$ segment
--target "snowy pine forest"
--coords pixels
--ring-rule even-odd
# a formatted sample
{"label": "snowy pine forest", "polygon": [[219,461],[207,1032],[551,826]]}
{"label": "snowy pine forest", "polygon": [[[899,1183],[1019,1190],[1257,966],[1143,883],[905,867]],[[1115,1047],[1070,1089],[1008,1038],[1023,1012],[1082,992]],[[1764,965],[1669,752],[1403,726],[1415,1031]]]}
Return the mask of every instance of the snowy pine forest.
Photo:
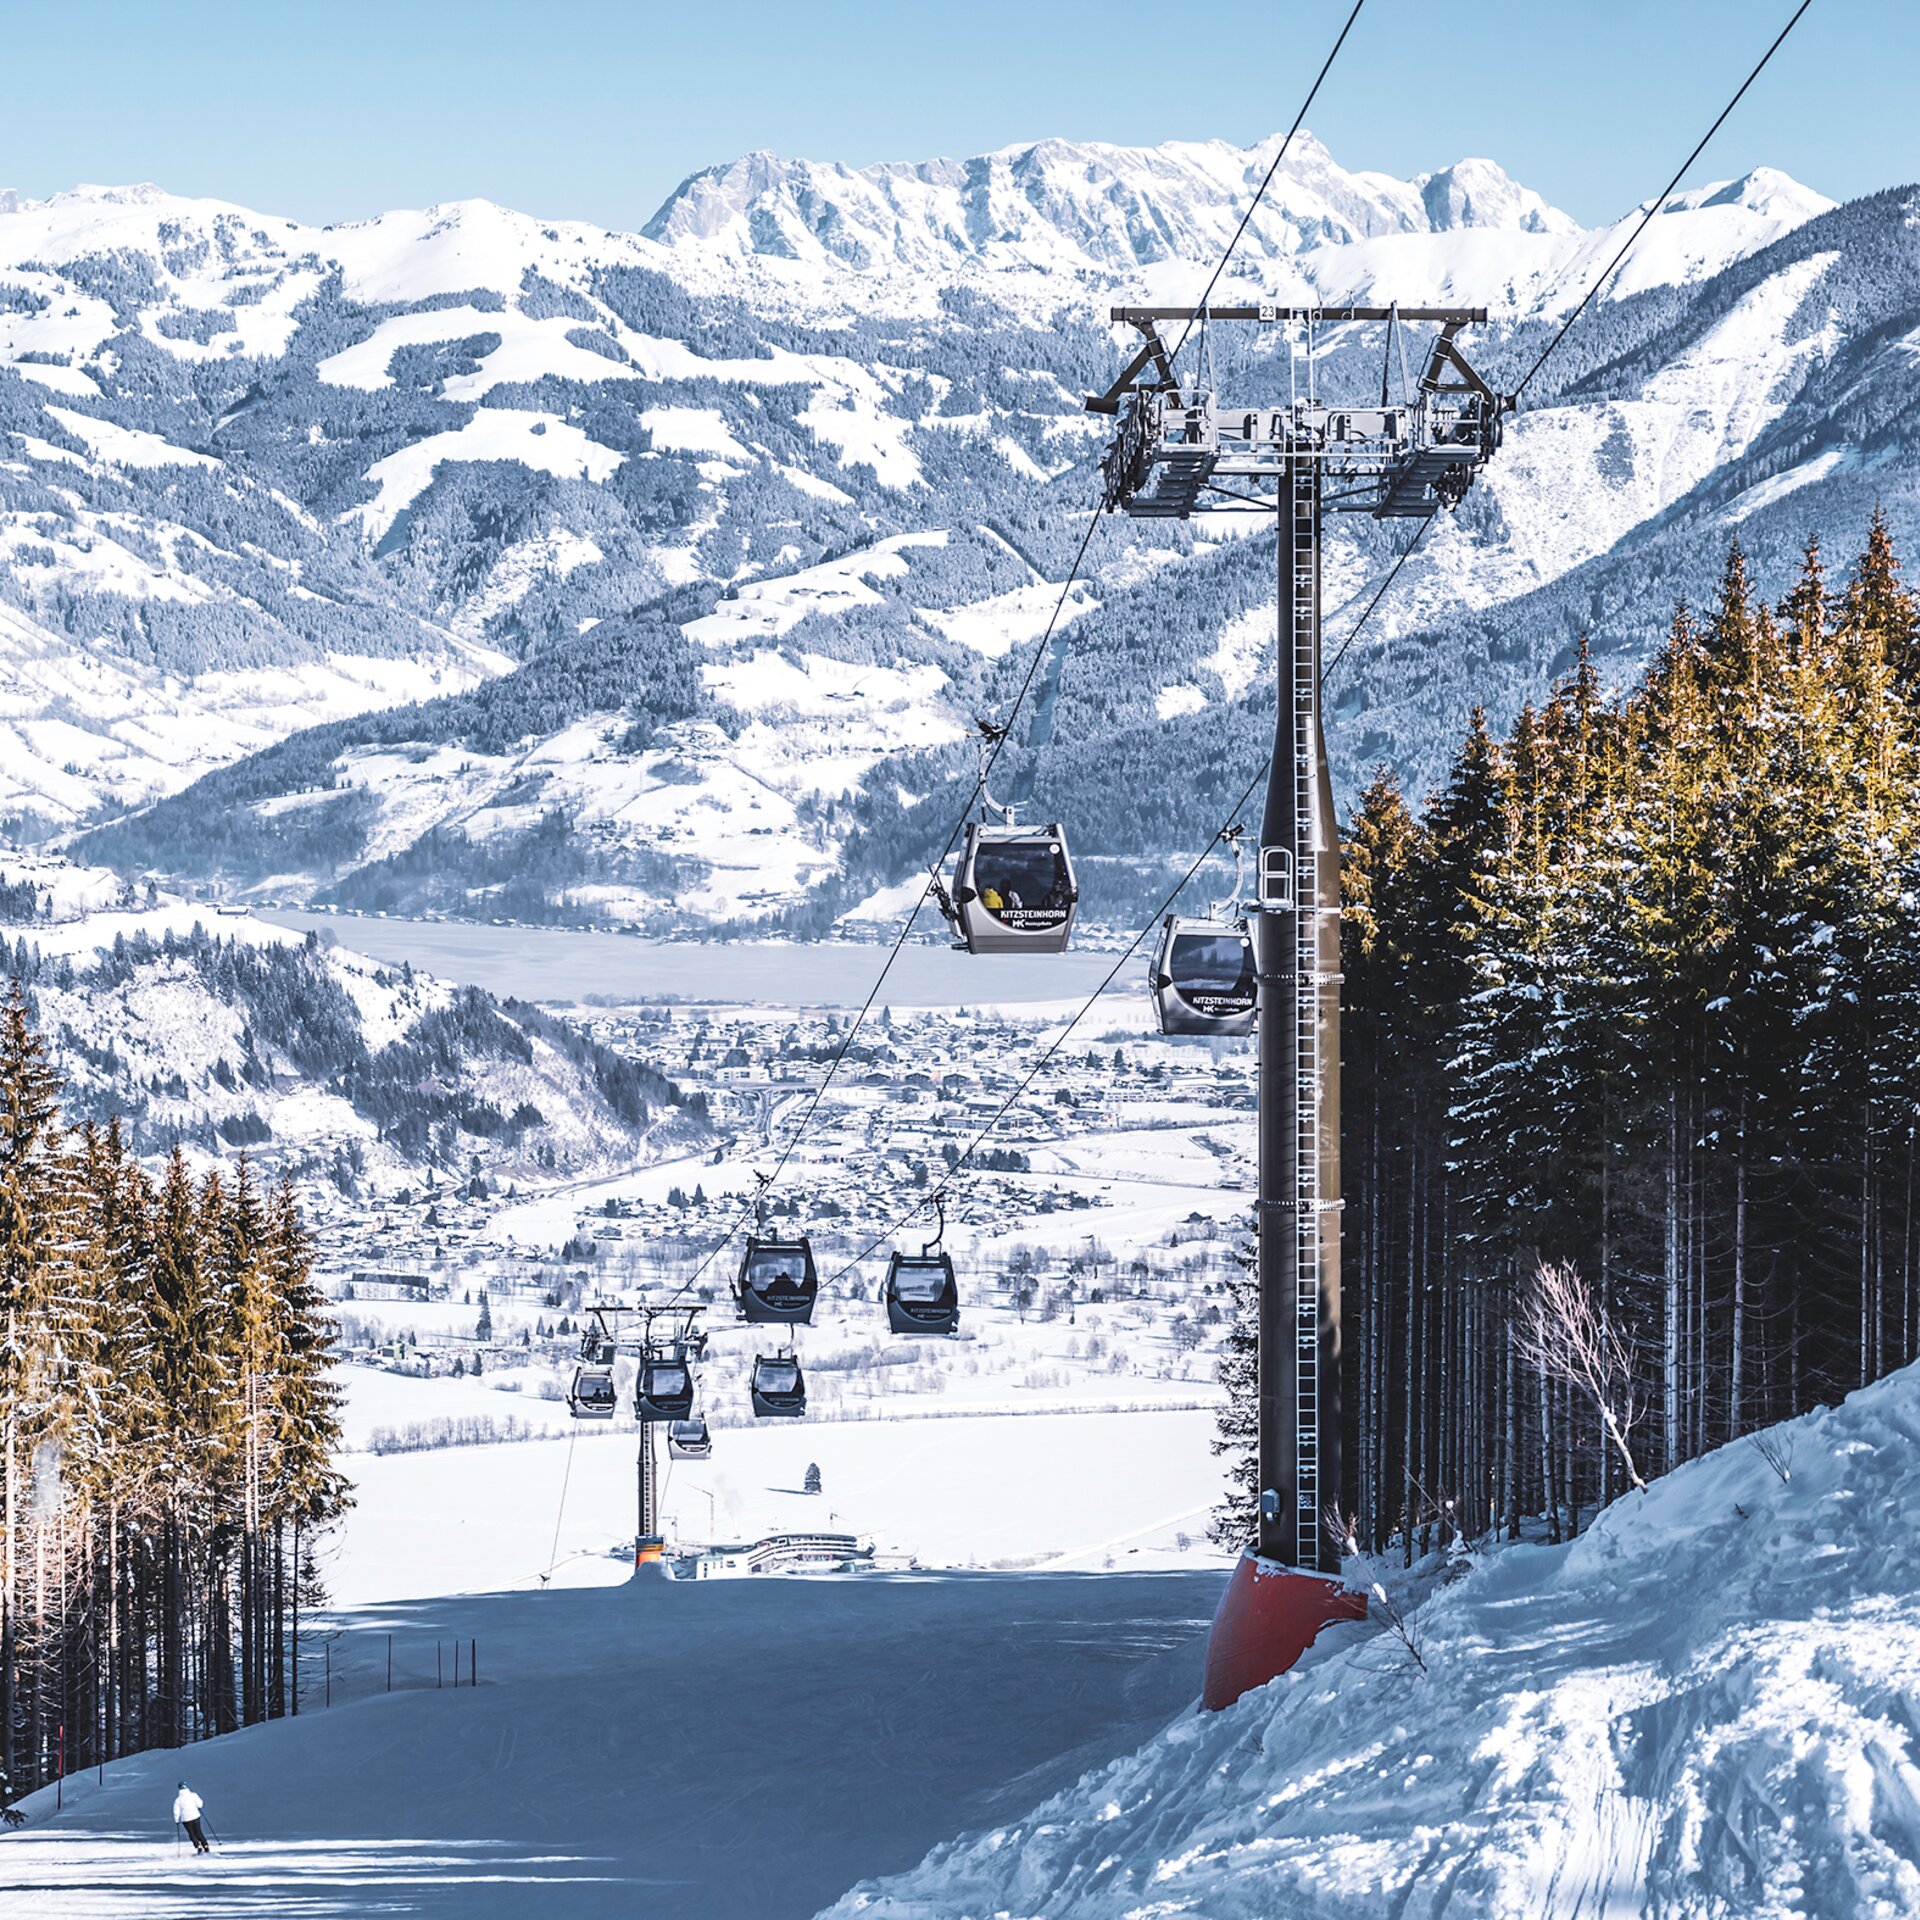
{"label": "snowy pine forest", "polygon": [[156,1176],[140,1166],[118,1121],[74,1127],[60,1109],[62,1089],[16,982],[0,1012],[0,1439],[7,1525],[0,1581],[0,1723],[10,1798],[65,1772],[148,1747],[180,1745],[290,1712],[303,1610],[322,1599],[313,1547],[352,1498],[336,1460],[339,1390],[330,1377],[333,1330],[291,1179],[267,1189],[244,1158],[198,1177],[177,1146]]}
{"label": "snowy pine forest", "polygon": [[[1416,812],[1384,772],[1366,788],[1347,839],[1343,1107],[1350,1407],[1357,1418],[1345,1500],[1365,1540],[1405,1559],[1455,1534],[1518,1536],[1524,1515],[1567,1537],[1629,1483],[1843,1395],[1917,1358],[1920,1302],[1913,1181],[1920,1110],[1920,622],[1885,523],[1876,516],[1838,579],[1810,544],[1792,588],[1772,604],[1757,593],[1740,543],[1673,613],[1668,637],[1636,686],[1608,699],[1588,658],[1500,733],[1476,714],[1442,787]],[[1527,1337],[1542,1272],[1571,1266],[1620,1348],[1600,1396]],[[1604,1427],[1606,1395],[1631,1429],[1624,1451]]]}

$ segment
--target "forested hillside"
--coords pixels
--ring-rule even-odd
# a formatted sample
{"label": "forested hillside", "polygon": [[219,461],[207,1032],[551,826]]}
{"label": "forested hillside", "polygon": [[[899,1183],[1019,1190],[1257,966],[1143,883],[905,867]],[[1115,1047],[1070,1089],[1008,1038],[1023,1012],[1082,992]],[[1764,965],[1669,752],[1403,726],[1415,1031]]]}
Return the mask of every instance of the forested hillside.
{"label": "forested hillside", "polygon": [[318,1183],[354,1200],[425,1182],[493,1185],[593,1170],[701,1145],[708,1137],[704,1105],[644,1061],[617,1053],[540,1009],[367,960],[321,940],[241,921],[245,934],[215,935],[176,906],[127,916],[97,944],[75,944],[73,930],[27,926],[11,942],[0,932],[0,984],[20,987],[69,1086],[68,1104],[77,1116],[100,1124],[117,1117],[130,1152],[151,1160],[182,1144],[212,1155],[243,1146],[275,1174]]}
{"label": "forested hillside", "polygon": [[[1920,1107],[1920,625],[1884,521],[1876,517],[1861,555],[1837,587],[1815,545],[1777,605],[1759,598],[1737,542],[1632,688],[1609,700],[1585,657],[1550,695],[1500,731],[1476,715],[1442,789],[1417,813],[1384,772],[1366,788],[1348,843],[1343,1121],[1350,1487],[1365,1537],[1423,1544],[1545,1513],[1556,1537],[1626,1484],[1629,1457],[1647,1475],[1877,1378],[1920,1352],[1920,1208],[1914,1195]],[[1587,1307],[1590,1392],[1569,1360],[1567,1299]]]}
{"label": "forested hillside", "polygon": [[9,1797],[140,1747],[178,1745],[289,1712],[304,1614],[322,1599],[313,1561],[317,1542],[349,1496],[330,1459],[337,1442],[336,1391],[326,1377],[330,1336],[291,1185],[264,1188],[245,1156],[197,1179],[177,1150],[156,1179],[132,1159],[118,1123],[69,1129],[60,1117],[60,1083],[16,984],[0,1006],[0,1517],[6,1549],[0,1569],[0,1770]]}

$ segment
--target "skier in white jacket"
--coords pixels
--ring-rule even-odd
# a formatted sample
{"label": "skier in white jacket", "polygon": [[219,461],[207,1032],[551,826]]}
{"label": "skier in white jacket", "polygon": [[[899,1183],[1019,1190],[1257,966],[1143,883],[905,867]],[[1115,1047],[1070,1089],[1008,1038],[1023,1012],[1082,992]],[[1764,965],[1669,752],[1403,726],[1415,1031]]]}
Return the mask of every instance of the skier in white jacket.
{"label": "skier in white jacket", "polygon": [[172,1811],[174,1822],[185,1829],[197,1852],[206,1854],[210,1849],[210,1844],[202,1825],[203,1801],[183,1782],[179,1783]]}

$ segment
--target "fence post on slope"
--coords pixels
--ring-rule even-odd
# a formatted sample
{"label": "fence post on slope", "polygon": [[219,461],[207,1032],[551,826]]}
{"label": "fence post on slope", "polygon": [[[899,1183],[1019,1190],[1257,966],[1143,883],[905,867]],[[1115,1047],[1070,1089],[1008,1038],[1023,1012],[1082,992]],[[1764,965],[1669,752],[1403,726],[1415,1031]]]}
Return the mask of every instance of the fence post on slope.
{"label": "fence post on slope", "polygon": [[57,1730],[57,1765],[56,1808],[57,1812],[63,1805],[64,1783],[64,1739],[65,1729],[62,1721]]}
{"label": "fence post on slope", "polygon": [[470,1686],[477,1687],[477,1637],[470,1642]]}
{"label": "fence post on slope", "polygon": [[331,1644],[329,1640],[325,1645],[325,1686],[324,1705],[329,1708],[331,1704]]}

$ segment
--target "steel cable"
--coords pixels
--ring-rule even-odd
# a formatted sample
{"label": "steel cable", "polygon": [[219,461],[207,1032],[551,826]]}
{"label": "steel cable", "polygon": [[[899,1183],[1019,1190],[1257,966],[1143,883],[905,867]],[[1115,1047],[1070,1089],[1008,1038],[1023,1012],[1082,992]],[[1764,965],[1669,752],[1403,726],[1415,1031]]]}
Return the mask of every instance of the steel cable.
{"label": "steel cable", "polygon": [[1304,99],[1274,158],[1229,241],[1179,339],[1169,356],[1169,367],[1175,366],[1199,316],[1204,314],[1212,294],[1268,188],[1274,179],[1318,92],[1360,14],[1366,0],[1355,0],[1354,6]]}
{"label": "steel cable", "polygon": [[[780,1178],[828,1092],[912,932],[931,889],[916,896],[867,995],[792,1130],[770,1175],[756,1177],[758,1187],[721,1238],[666,1304],[670,1306],[684,1298],[726,1250]],[[1006,745],[1042,660],[1046,657],[1102,515],[1095,506],[1054,607],[1017,691],[1004,728],[990,743],[970,793],[929,871],[937,881],[977,801],[988,788],[997,762]]]}
{"label": "steel cable", "polygon": [[1761,74],[1811,5],[1813,0],[1800,0],[1800,4],[1662,191],[1647,204],[1636,226],[1512,391],[1515,399],[1526,389],[1620,264],[1723,124]]}

